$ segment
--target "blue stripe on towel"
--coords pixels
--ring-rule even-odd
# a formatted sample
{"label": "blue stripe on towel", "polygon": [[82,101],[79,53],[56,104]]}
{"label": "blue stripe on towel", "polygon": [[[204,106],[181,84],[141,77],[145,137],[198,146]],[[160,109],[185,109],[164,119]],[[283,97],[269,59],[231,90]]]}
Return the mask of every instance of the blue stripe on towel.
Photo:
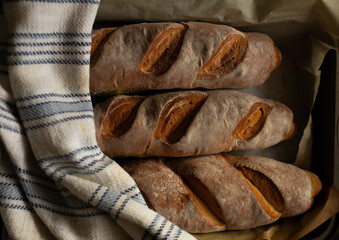
{"label": "blue stripe on towel", "polygon": [[162,223],[155,234],[154,233],[154,238],[157,238],[160,234],[164,228],[168,221],[167,219],[164,219]]}
{"label": "blue stripe on towel", "polygon": [[55,161],[51,163],[46,166],[43,167],[43,169],[47,169],[50,168],[55,165],[65,165],[63,164],[70,165],[77,165],[83,163],[85,160],[93,158],[102,155],[103,157],[103,153],[100,151],[96,152],[98,153],[87,155],[75,161],[71,161],[67,160],[63,161]]}
{"label": "blue stripe on towel", "polygon": [[93,114],[89,114],[91,115],[86,115],[74,116],[68,117],[58,120],[50,122],[45,122],[47,123],[40,124],[25,128],[27,130],[25,131],[30,131],[37,130],[42,128],[54,126],[56,125],[70,121],[72,121],[84,119],[94,119]]}
{"label": "blue stripe on towel", "polygon": [[[20,121],[18,119],[10,117],[0,113],[0,120],[2,118],[9,121],[13,122],[20,123]],[[0,109],[1,112],[3,110],[1,109]]]}
{"label": "blue stripe on towel", "polygon": [[134,185],[130,187],[121,192],[123,194],[129,193],[136,189],[137,189],[137,185]]}
{"label": "blue stripe on towel", "polygon": [[38,94],[30,96],[27,96],[15,99],[16,102],[22,102],[29,101],[42,98],[46,99],[47,98],[53,97],[68,98],[88,97],[90,97],[90,94],[88,93],[71,93],[67,94],[49,93],[46,93],[42,94]]}
{"label": "blue stripe on towel", "polygon": [[[63,170],[67,169],[82,170],[80,171],[86,170],[92,167],[97,163],[107,160],[107,158],[104,154],[100,159],[96,159],[84,166],[67,166],[63,165],[63,166],[56,169],[51,173],[48,175],[52,177],[56,174],[61,171],[65,171]],[[43,170],[47,171],[51,168],[49,167],[44,167]]]}
{"label": "blue stripe on towel", "polygon": [[89,65],[90,62],[89,59],[33,59],[29,60],[10,61],[8,66],[30,65],[51,64],[61,64],[80,65]]}
{"label": "blue stripe on towel", "polygon": [[101,185],[99,185],[92,194],[88,201],[88,203],[90,203],[94,200],[95,196],[96,196],[103,186]]}
{"label": "blue stripe on towel", "polygon": [[70,201],[66,201],[66,200],[62,194],[56,189],[50,188],[46,188],[41,184],[36,183],[38,182],[28,181],[26,180],[28,179],[21,179],[25,190],[28,197],[41,200],[58,206],[71,209],[82,210],[92,208],[91,206],[83,203],[77,202],[73,201],[75,200]]}
{"label": "blue stripe on towel", "polygon": [[20,128],[13,126],[10,125],[2,122],[0,122],[0,129],[3,129],[9,131],[13,133],[15,133],[19,134],[23,136],[26,136],[26,132],[25,132]]}
{"label": "blue stripe on towel", "polygon": [[44,38],[42,39],[51,38],[89,38],[91,37],[91,33],[72,32],[54,32],[36,33],[23,33],[17,32],[15,33],[11,33],[9,36],[13,38],[22,38],[27,39],[34,38]]}
{"label": "blue stripe on towel", "polygon": [[[30,209],[22,205],[14,204],[8,204],[4,203],[1,199],[8,200],[14,200],[19,201],[28,202],[26,195],[32,199],[30,200],[37,199],[61,207],[68,209],[67,211],[62,211],[55,209],[51,206],[48,206],[43,204],[30,201],[30,204],[36,208],[41,208],[52,212],[57,214],[62,215],[73,217],[90,217],[103,215],[106,213],[104,212],[87,213],[88,210],[96,210],[91,206],[86,204],[78,201],[66,201],[64,197],[58,189],[36,182],[26,179],[20,178],[21,184],[6,182],[0,182],[0,207],[26,210]],[[15,175],[11,175],[7,176],[5,173],[1,173],[1,175],[15,179]],[[79,211],[87,211],[84,213],[79,213]],[[74,213],[75,210],[78,213]]]}
{"label": "blue stripe on towel", "polygon": [[154,229],[158,222],[161,217],[159,214],[156,214],[155,218],[153,220],[146,230],[145,230],[144,234],[141,239],[142,240],[146,240],[149,236],[151,231]]}
{"label": "blue stripe on towel", "polygon": [[147,206],[147,205],[141,193],[140,192],[136,194],[131,197],[131,198],[140,203],[146,206]]}
{"label": "blue stripe on towel", "polygon": [[61,215],[69,217],[73,217],[78,218],[76,217],[87,218],[99,216],[106,215],[107,213],[103,211],[93,212],[95,213],[75,213],[63,211],[58,210],[42,204],[35,203],[31,203],[31,204],[34,208],[38,208],[43,209],[47,211],[51,212],[55,214]]}
{"label": "blue stripe on towel", "polygon": [[68,47],[75,47],[73,46],[80,47],[89,47],[91,46],[91,42],[89,41],[69,41],[71,42],[63,41],[52,41],[48,42],[22,42],[8,43],[7,46],[18,47],[45,47],[49,46]]}
{"label": "blue stripe on towel", "polygon": [[19,184],[4,182],[0,182],[0,195],[2,199],[6,199],[21,200],[21,201],[28,202],[28,201],[22,188]]}
{"label": "blue stripe on towel", "polygon": [[73,170],[68,171],[64,173],[60,176],[57,179],[57,181],[61,182],[65,176],[70,175],[91,175],[96,174],[100,172],[113,163],[114,163],[114,161],[110,159],[107,160],[110,160],[94,169],[85,171]]}
{"label": "blue stripe on towel", "polygon": [[82,147],[71,152],[65,154],[52,156],[50,157],[46,157],[38,160],[38,162],[42,163],[53,160],[58,160],[66,158],[72,158],[83,152],[91,151],[99,149],[98,145],[91,145],[93,146],[88,146]]}
{"label": "blue stripe on towel", "polygon": [[176,225],[172,224],[171,225],[169,229],[165,235],[164,238],[164,240],[166,240],[170,237],[171,233],[173,230],[175,226]]}
{"label": "blue stripe on towel", "polygon": [[122,212],[127,204],[131,199],[132,198],[126,198],[122,203],[118,210],[117,211],[114,217],[114,220],[117,221],[119,217],[119,216]]}
{"label": "blue stripe on towel", "polygon": [[[0,198],[2,199],[23,201],[28,202],[26,195],[31,198],[38,199],[58,206],[66,208],[80,210],[84,210],[92,208],[92,206],[82,203],[78,202],[75,205],[75,201],[70,202],[69,200],[68,203],[65,199],[57,189],[53,189],[45,186],[36,182],[30,181],[26,179],[20,179],[23,185],[11,183],[0,182]],[[24,187],[25,191],[21,188]]]}
{"label": "blue stripe on towel", "polygon": [[18,210],[24,210],[32,212],[34,212],[34,209],[31,207],[23,206],[18,204],[14,204],[2,203],[0,200],[0,207],[5,208],[13,209]]}
{"label": "blue stripe on towel", "polygon": [[45,190],[46,191],[51,191],[55,193],[57,193],[59,192],[59,188],[58,190],[55,185],[47,185],[43,183],[39,182],[37,182],[21,177],[19,179],[22,185],[29,186],[31,188],[32,186],[36,186],[33,188],[40,188]]}
{"label": "blue stripe on towel", "polygon": [[180,236],[182,232],[182,229],[178,228],[178,229],[176,233],[173,238],[173,240],[178,239]]}
{"label": "blue stripe on towel", "polygon": [[[36,109],[45,109],[54,108],[52,109],[64,108],[66,104],[67,105],[72,105],[83,104],[90,105],[87,103],[90,103],[92,101],[88,99],[85,100],[81,100],[68,102],[62,101],[50,101],[42,102],[35,104],[25,106],[21,107],[18,107],[18,110],[21,111],[27,109],[29,109],[29,111],[33,111]],[[43,111],[44,112],[48,110]],[[47,105],[46,107],[44,106]]]}
{"label": "blue stripe on towel", "polygon": [[33,172],[30,170],[19,167],[15,165],[14,164],[14,168],[16,172],[20,174],[27,175],[43,180],[47,182],[54,183],[54,181],[53,180],[49,178],[45,175],[39,173]]}
{"label": "blue stripe on towel", "polygon": [[90,54],[90,51],[18,51],[16,52],[10,52],[9,51],[8,56],[29,56],[46,55],[86,55]]}
{"label": "blue stripe on towel", "polygon": [[112,189],[107,189],[103,195],[101,197],[97,204],[97,207],[104,210],[108,212],[110,212],[122,195],[121,196],[121,192],[116,191]]}
{"label": "blue stripe on towel", "polygon": [[0,177],[3,177],[13,179],[18,179],[17,175],[15,174],[10,174],[3,172],[0,171]]}
{"label": "blue stripe on towel", "polygon": [[48,117],[60,114],[70,113],[91,112],[94,110],[91,104],[91,100],[81,100],[79,101],[68,102],[58,101],[50,101],[22,107],[18,107],[18,111],[23,122],[37,120]]}
{"label": "blue stripe on towel", "polygon": [[62,201],[57,202],[55,198],[46,198],[46,197],[33,194],[27,193],[27,196],[31,198],[38,199],[45,202],[61,207],[70,209],[71,210],[87,210],[93,208],[92,206],[88,206],[81,204],[75,204],[69,201],[67,201],[61,196],[62,198],[57,200],[62,200],[60,199],[64,200]]}

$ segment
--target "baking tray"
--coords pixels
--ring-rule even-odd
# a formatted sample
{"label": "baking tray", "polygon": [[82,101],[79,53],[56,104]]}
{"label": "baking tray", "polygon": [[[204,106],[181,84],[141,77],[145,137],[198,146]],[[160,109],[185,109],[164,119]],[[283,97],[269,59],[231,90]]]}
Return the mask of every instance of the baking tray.
{"label": "baking tray", "polygon": [[[312,128],[313,134],[312,157],[312,164],[310,170],[318,175],[325,186],[334,186],[339,190],[339,60],[339,52],[331,49],[326,55],[320,69],[321,71],[320,82],[318,91],[314,105],[311,114],[313,123]],[[339,213],[325,222],[316,229],[302,238],[302,240],[339,240]],[[95,21],[93,28],[95,29],[120,26],[130,24],[140,23],[140,21]],[[94,101],[101,101],[102,99],[94,98]],[[316,199],[315,204],[322,199]]]}
{"label": "baking tray", "polygon": [[[339,60],[339,52],[331,49],[326,55],[320,69],[321,71],[320,84],[314,105],[312,110],[313,130],[312,164],[310,169],[322,179],[324,185],[332,186],[333,184],[338,190],[339,186]],[[316,240],[339,239],[339,214],[338,214],[328,220],[316,229],[302,238],[304,240],[309,239]]]}
{"label": "baking tray", "polygon": [[[311,113],[313,124],[312,130],[313,134],[312,159],[311,171],[317,174],[326,186],[334,186],[339,190],[339,103],[339,53],[334,50],[330,50],[326,55],[320,69],[321,70],[320,83],[314,106]],[[339,213],[337,215],[329,219],[316,229],[302,238],[302,240],[339,240]],[[95,21],[93,28],[95,29],[120,26],[130,24],[140,23],[140,21]],[[94,98],[95,103],[102,100],[101,98]]]}
{"label": "baking tray", "polygon": [[[312,159],[311,171],[317,174],[323,182],[324,185],[330,186],[334,185],[339,190],[339,60],[339,53],[334,50],[330,50],[326,55],[320,69],[321,71],[320,82],[318,91],[314,105],[311,113],[313,124],[312,130],[313,134]],[[339,240],[339,213],[325,222],[316,229],[302,238],[302,240]],[[140,21],[96,21],[94,24],[93,29],[122,26],[123,25],[140,23]],[[101,98],[94,98],[94,101],[101,101]]]}

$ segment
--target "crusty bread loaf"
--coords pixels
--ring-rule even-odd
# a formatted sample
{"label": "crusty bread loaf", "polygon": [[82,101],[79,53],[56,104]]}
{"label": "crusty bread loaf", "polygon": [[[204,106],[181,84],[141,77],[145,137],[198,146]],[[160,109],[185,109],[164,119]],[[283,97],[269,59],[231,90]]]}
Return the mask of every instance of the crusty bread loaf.
{"label": "crusty bread loaf", "polygon": [[321,191],[321,182],[315,174],[298,168],[293,165],[280,162],[272,159],[254,156],[210,155],[197,157],[157,159],[139,159],[122,162],[121,166],[132,176],[146,199],[149,206],[185,230],[192,233],[220,231],[224,229],[247,229],[271,223],[282,217],[294,216],[305,212],[312,206],[313,198]]}
{"label": "crusty bread loaf", "polygon": [[154,89],[172,89],[176,88],[187,89],[200,87],[209,89],[228,88],[248,88],[260,85],[267,79],[271,73],[280,63],[281,55],[278,49],[274,47],[273,40],[266,35],[258,33],[243,33],[229,26],[205,23],[189,22],[187,23],[148,23],[129,25],[116,28],[102,29],[93,33],[93,39],[90,69],[90,90],[93,95],[108,93],[123,93]]}
{"label": "crusty bread loaf", "polygon": [[252,95],[230,90],[217,90],[213,91],[188,91],[165,93],[148,96],[128,96],[124,95],[116,96],[94,106],[94,112],[97,140],[100,147],[105,154],[110,157],[119,156],[170,156],[174,157],[185,156],[193,156],[201,154],[213,154],[231,150],[262,149],[273,145],[290,137],[294,130],[293,115],[290,109],[282,104],[271,100],[259,98]]}

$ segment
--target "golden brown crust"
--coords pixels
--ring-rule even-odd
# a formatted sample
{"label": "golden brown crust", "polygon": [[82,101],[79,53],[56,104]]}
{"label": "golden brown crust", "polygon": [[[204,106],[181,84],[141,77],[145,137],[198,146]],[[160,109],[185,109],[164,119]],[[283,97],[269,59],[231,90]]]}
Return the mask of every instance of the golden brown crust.
{"label": "golden brown crust", "polygon": [[[226,156],[236,167],[246,167],[263,174],[273,182],[283,197],[284,203],[284,207],[281,217],[286,217],[298,215],[308,210],[312,206],[314,194],[315,192],[319,193],[319,185],[312,183],[311,179],[305,171],[293,165],[280,162],[267,158],[256,156],[246,156],[238,157]],[[316,177],[315,183],[318,183],[319,179]],[[318,191],[314,191],[315,187]]]}
{"label": "golden brown crust", "polygon": [[305,170],[304,170],[309,178],[312,186],[312,197],[314,197],[319,194],[322,188],[322,184],[319,178],[313,173],[309,171]]}
{"label": "golden brown crust", "polygon": [[210,59],[209,58],[198,73],[196,77],[203,78],[212,78],[219,77],[232,71],[244,58],[247,50],[248,44],[247,39],[241,35],[235,34],[226,37],[219,47]]}
{"label": "golden brown crust", "polygon": [[[219,230],[223,227],[227,229],[247,229],[272,223],[282,216],[295,216],[308,210],[312,206],[313,198],[320,192],[321,184],[316,175],[291,165],[267,158],[252,156],[211,155],[207,156],[169,159],[149,159],[126,161],[122,165],[125,170],[129,172],[150,202],[154,209],[184,229],[190,232],[189,225],[195,223],[194,232]],[[212,224],[204,225],[206,220]],[[194,211],[188,204],[192,204]]]}
{"label": "golden brown crust", "polygon": [[[166,93],[147,96],[133,112],[136,114],[134,120],[128,129],[121,135],[115,137],[102,134],[102,129],[112,128],[103,123],[114,103],[120,99],[131,98],[132,96],[120,95],[94,106],[94,114],[96,126],[96,134],[98,143],[103,152],[109,157],[120,156],[191,156],[203,154],[213,154],[233,150],[262,149],[273,145],[285,139],[290,130],[293,123],[293,114],[285,105],[271,100],[259,98],[249,94],[228,90],[220,90],[216,91],[187,91]],[[250,119],[249,124],[240,124],[243,119]],[[234,137],[234,132],[237,127],[242,131]],[[114,126],[122,124],[118,121]]]}
{"label": "golden brown crust", "polygon": [[271,217],[276,219],[280,217],[284,207],[284,201],[279,191],[272,181],[260,172],[256,171],[246,167],[239,167],[238,170],[243,176],[246,180],[252,189],[258,200],[263,208]]}
{"label": "golden brown crust", "polygon": [[286,135],[284,139],[285,140],[287,140],[293,137],[295,134],[297,130],[296,129],[295,123],[294,122],[291,126],[290,130]]}
{"label": "golden brown crust", "polygon": [[118,137],[126,133],[126,132],[131,126],[135,118],[137,110],[144,98],[142,97],[128,97],[126,98],[119,98],[107,109],[106,114],[102,122],[101,134],[106,137]]}
{"label": "golden brown crust", "polygon": [[189,22],[187,23],[147,23],[130,25],[119,27],[111,34],[107,35],[107,39],[100,47],[100,54],[95,54],[95,61],[91,61],[90,70],[90,89],[92,94],[98,94],[132,92],[155,89],[172,89],[177,88],[186,89],[199,87],[208,89],[225,88],[248,88],[260,85],[267,79],[280,60],[280,53],[275,50],[274,43],[267,35],[256,33],[250,33],[246,34],[228,26],[204,23]]}
{"label": "golden brown crust", "polygon": [[258,102],[254,104],[253,104],[249,110],[246,114],[239,122],[233,132],[231,137],[235,139],[237,138],[243,140],[249,140],[253,138],[254,136],[258,134],[264,124],[269,113],[271,109],[271,107],[264,103]]}
{"label": "golden brown crust", "polygon": [[274,49],[275,51],[275,57],[276,55],[275,59],[275,63],[273,67],[273,70],[277,69],[280,64],[281,60],[282,60],[282,56],[280,51],[279,49],[275,47]]}
{"label": "golden brown crust", "polygon": [[[218,230],[224,229],[225,228],[225,224],[221,221],[219,217],[216,213],[215,211],[212,211],[209,204],[205,204],[205,202],[200,199],[202,198],[198,197],[203,195],[198,195],[189,188],[185,182],[182,182],[187,192],[194,202],[199,210],[213,225],[214,226],[218,227]],[[197,230],[200,231],[202,230]]]}
{"label": "golden brown crust", "polygon": [[155,131],[154,137],[168,144],[172,144],[178,141],[185,133],[190,124],[206,99],[208,97],[204,94],[194,94],[186,96],[180,96],[172,100],[165,105],[160,115],[156,130]]}
{"label": "golden brown crust", "polygon": [[209,191],[207,187],[198,179],[195,177],[191,175],[183,175],[181,176],[196,195],[200,197],[213,212],[217,217],[225,222],[225,220],[220,206]]}
{"label": "golden brown crust", "polygon": [[171,28],[164,31],[153,39],[139,66],[139,70],[145,74],[151,76],[157,76],[167,71],[172,64],[175,60],[180,50],[180,46],[181,46],[184,34],[185,28],[184,26],[180,26]]}

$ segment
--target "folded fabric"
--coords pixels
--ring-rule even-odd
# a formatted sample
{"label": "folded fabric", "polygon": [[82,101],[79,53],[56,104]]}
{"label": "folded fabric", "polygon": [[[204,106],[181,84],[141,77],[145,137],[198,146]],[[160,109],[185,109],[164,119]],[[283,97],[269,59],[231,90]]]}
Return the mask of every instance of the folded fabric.
{"label": "folded fabric", "polygon": [[99,2],[95,0],[4,0],[0,16],[0,134],[2,145],[0,172],[0,213],[10,237],[14,239],[189,239],[196,239],[147,207],[134,181],[115,161],[105,156],[98,147],[95,138],[93,112],[89,89],[89,63],[91,43],[91,32]]}

